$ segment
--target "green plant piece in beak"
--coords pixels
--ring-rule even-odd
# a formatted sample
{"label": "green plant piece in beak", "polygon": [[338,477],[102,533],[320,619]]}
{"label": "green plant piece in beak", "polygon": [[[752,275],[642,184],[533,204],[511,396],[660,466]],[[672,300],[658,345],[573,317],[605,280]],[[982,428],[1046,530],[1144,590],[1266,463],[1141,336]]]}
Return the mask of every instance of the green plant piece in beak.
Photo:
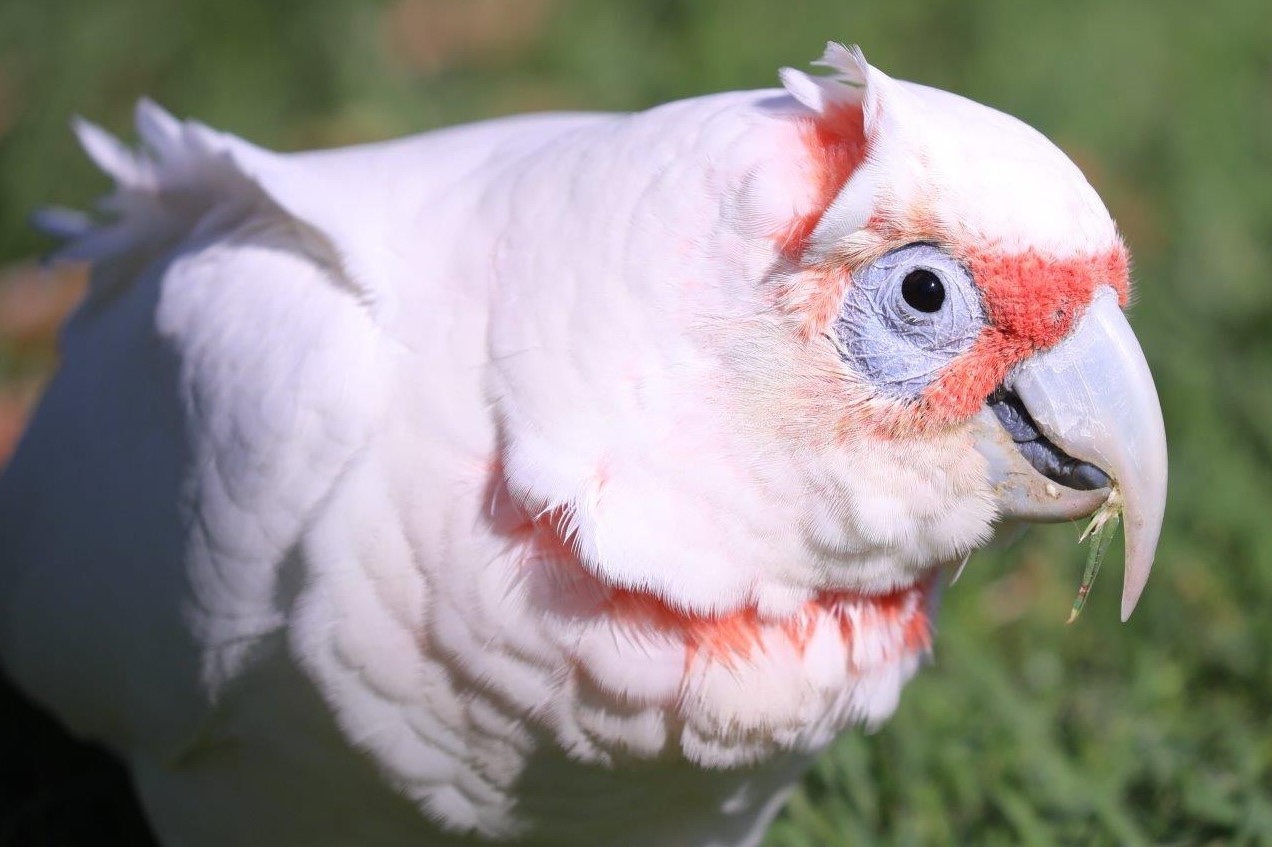
{"label": "green plant piece in beak", "polygon": [[1117,489],[1113,487],[1106,502],[1093,516],[1088,526],[1079,539],[1079,544],[1090,537],[1095,536],[1088,554],[1087,563],[1077,595],[1074,600],[1066,623],[1071,624],[1078,618],[1085,604],[1088,595],[1102,564],[1105,555],[1120,522],[1122,502]]}

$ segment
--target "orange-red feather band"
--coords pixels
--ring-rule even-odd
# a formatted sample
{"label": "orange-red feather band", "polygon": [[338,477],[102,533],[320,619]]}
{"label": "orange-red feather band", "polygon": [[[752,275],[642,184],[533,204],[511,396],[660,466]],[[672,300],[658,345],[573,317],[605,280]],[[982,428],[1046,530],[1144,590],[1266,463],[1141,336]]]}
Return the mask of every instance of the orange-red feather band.
{"label": "orange-red feather band", "polygon": [[[848,657],[863,652],[874,662],[927,652],[931,646],[930,599],[936,576],[915,585],[880,594],[840,591],[819,591],[796,612],[785,616],[763,615],[753,603],[718,614],[702,614],[675,607],[651,592],[609,585],[592,574],[579,560],[563,533],[568,532],[555,509],[527,521],[514,533],[525,538],[524,564],[555,589],[554,605],[570,610],[572,617],[602,622],[633,636],[684,645],[684,673],[690,673],[698,662],[711,662],[733,667],[754,659],[778,643],[790,646],[797,655],[803,656],[817,630],[827,627],[843,642]],[[870,647],[854,652],[854,643],[868,638]]]}
{"label": "orange-red feather band", "polygon": [[806,211],[796,216],[774,236],[780,252],[787,259],[796,262],[802,257],[813,231],[848,179],[865,158],[868,150],[861,105],[833,107],[824,115],[799,121],[799,133],[808,165],[812,197]]}
{"label": "orange-red feather band", "polygon": [[799,318],[805,340],[812,338],[833,320],[849,278],[849,270],[843,266],[804,270],[800,266],[814,230],[844,185],[866,157],[868,149],[862,107],[858,104],[833,106],[825,115],[801,119],[797,125],[808,174],[808,197],[805,209],[772,235],[779,254],[791,272],[783,275],[776,293],[782,312]]}

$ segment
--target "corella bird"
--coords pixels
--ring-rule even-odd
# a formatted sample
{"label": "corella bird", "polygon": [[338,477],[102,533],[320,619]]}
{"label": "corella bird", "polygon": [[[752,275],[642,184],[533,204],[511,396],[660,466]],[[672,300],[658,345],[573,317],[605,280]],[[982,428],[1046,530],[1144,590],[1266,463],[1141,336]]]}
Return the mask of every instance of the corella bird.
{"label": "corella bird", "polygon": [[784,70],[784,89],[711,95],[634,113],[516,117],[351,149],[280,156],[143,103],[136,114],[144,147],[135,153],[90,124],[78,126],[87,153],[117,181],[102,223],[75,233],[64,253],[93,262],[91,293],[64,330],[64,360],[0,485],[0,646],[6,671],[76,733],[105,742],[126,759],[156,831],[167,845],[754,845],[807,765],[845,728],[884,721],[930,647],[938,584],[1006,520],[1063,520],[1091,513],[1115,492],[1126,503],[1127,551],[1122,613],[1129,616],[1148,577],[1165,504],[1166,442],[1152,378],[1125,317],[1128,256],[1108,213],[1075,166],[1040,134],[1012,118],[954,95],[888,78],[854,50],[831,44],[820,76]]}

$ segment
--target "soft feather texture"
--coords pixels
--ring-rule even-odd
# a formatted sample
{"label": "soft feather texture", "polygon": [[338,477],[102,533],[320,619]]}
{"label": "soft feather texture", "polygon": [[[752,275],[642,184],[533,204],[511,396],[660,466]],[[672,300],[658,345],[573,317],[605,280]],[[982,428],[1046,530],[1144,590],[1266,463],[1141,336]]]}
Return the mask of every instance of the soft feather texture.
{"label": "soft feather texture", "polygon": [[928,649],[937,574],[988,539],[996,514],[984,463],[959,415],[900,408],[847,368],[825,332],[855,266],[903,236],[1057,259],[1101,254],[1119,246],[1112,224],[1081,176],[1047,141],[1014,120],[951,95],[889,80],[854,53],[832,45],[827,79],[784,72],[786,89],[690,99],[638,114],[519,117],[343,151],[281,156],[141,103],[137,112],[144,150],[135,154],[89,124],[78,129],[87,151],[117,182],[106,224],[80,235],[66,254],[94,261],[93,292],[65,332],[65,361],[0,487],[0,648],[8,671],[79,733],[105,740],[130,761],[159,834],[175,844],[472,844],[489,837],[529,844],[754,845],[801,769],[847,725],[884,720]]}

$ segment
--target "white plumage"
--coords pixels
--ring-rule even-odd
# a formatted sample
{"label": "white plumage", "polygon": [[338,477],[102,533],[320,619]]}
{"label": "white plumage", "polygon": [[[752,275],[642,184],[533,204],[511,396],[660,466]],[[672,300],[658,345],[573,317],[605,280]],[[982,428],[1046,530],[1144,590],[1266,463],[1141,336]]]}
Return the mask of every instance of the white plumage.
{"label": "white plumage", "polygon": [[[0,654],[9,673],[78,733],[105,741],[127,759],[159,836],[172,845],[460,845],[505,840],[522,845],[754,845],[802,769],[847,725],[884,720],[927,650],[934,581],[987,539],[1007,502],[974,416],[903,402],[870,381],[830,339],[821,302],[897,241],[877,221],[924,206],[932,236],[906,239],[1073,261],[1121,249],[1113,224],[1080,173],[1040,135],[1007,117],[951,95],[892,81],[834,45],[827,79],[785,72],[787,90],[712,95],[636,114],[508,118],[350,150],[279,155],[141,103],[137,154],[88,124],[78,128],[88,154],[117,181],[106,224],[81,234],[65,253],[94,262],[92,292],[64,331],[64,361],[0,486]],[[836,170],[856,139],[835,140],[837,112],[856,110],[863,155]],[[1101,499],[1070,491],[1054,509],[1089,510]],[[991,388],[1015,362],[1004,353]]]}

